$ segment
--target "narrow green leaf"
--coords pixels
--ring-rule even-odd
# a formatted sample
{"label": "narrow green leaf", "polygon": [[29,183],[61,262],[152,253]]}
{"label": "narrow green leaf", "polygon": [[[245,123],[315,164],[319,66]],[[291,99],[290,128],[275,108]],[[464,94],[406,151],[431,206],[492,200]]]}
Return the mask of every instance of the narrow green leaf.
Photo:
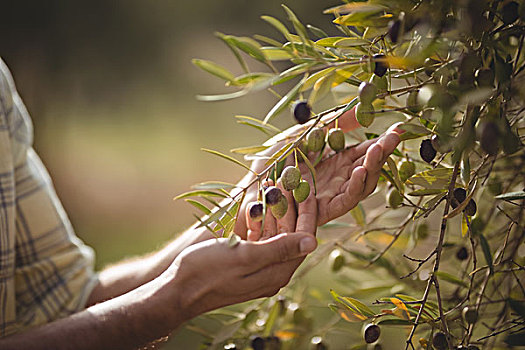
{"label": "narrow green leaf", "polygon": [[283,25],[280,21],[273,17],[264,15],[260,18],[267,22],[274,27],[281,33],[282,33],[287,40],[291,41],[291,37],[290,33],[284,24]]}
{"label": "narrow green leaf", "polygon": [[226,39],[226,35],[222,33],[216,31],[215,35],[221,39],[230,49],[238,61],[242,68],[244,72],[248,72],[249,70],[247,65],[245,61],[239,53],[237,49],[232,43],[227,40]]}
{"label": "narrow green leaf", "polygon": [[305,78],[303,78],[283,97],[281,99],[267,114],[263,121],[264,124],[268,123],[269,121],[283,110],[293,101],[297,95],[300,89],[305,81]]}
{"label": "narrow green leaf", "polygon": [[192,188],[196,189],[197,190],[202,190],[227,189],[231,189],[237,187],[235,184],[227,183],[228,182],[214,181],[207,181],[192,186]]}
{"label": "narrow green leaf", "polygon": [[518,191],[517,192],[513,192],[502,194],[494,197],[497,199],[507,200],[510,200],[525,199],[525,191]]}
{"label": "narrow green leaf", "polygon": [[211,102],[212,101],[220,101],[232,99],[240,97],[245,95],[249,93],[251,91],[248,89],[245,89],[237,91],[230,93],[214,95],[197,95],[197,99],[201,101]]}
{"label": "narrow green leaf", "polygon": [[409,193],[407,194],[410,196],[423,196],[439,194],[446,192],[446,190],[444,189],[419,189],[421,190],[416,190]]}
{"label": "narrow green leaf", "polygon": [[274,126],[268,123],[264,123],[264,122],[258,119],[252,117],[246,116],[242,116],[238,115],[234,117],[239,120],[238,121],[238,122],[244,124],[259,128],[270,134],[276,134],[281,133],[281,130]]}
{"label": "narrow green leaf", "polygon": [[264,146],[260,145],[258,146],[252,146],[237,148],[232,149],[231,152],[241,154],[252,154],[261,152],[267,149],[270,146]]}
{"label": "narrow green leaf", "polygon": [[488,266],[489,266],[490,272],[492,274],[494,273],[493,260],[490,248],[490,246],[484,235],[480,233],[479,236],[480,242],[484,256]]}
{"label": "narrow green leaf", "polygon": [[306,25],[306,26],[309,31],[315,36],[319,38],[326,37],[329,35],[326,32],[319,28],[309,24]]}
{"label": "narrow green leaf", "polygon": [[227,196],[221,193],[213,192],[214,191],[198,190],[194,190],[196,191],[192,191],[186,192],[175,197],[174,196],[174,200],[182,199],[184,198],[198,196],[207,197],[211,196],[212,197],[219,197],[226,198]]}
{"label": "narrow green leaf", "polygon": [[391,157],[388,157],[386,161],[388,166],[392,173],[395,187],[397,188],[400,193],[400,194],[404,194],[404,185],[401,180],[399,176],[399,173],[396,165],[394,161]]}
{"label": "narrow green leaf", "polygon": [[233,74],[223,67],[211,61],[200,59],[192,59],[192,63],[203,70],[214,75],[227,81],[231,81],[235,79]]}
{"label": "narrow green leaf", "polygon": [[263,332],[263,336],[267,337],[271,335],[277,319],[278,319],[279,313],[279,309],[280,307],[278,302],[275,302],[272,307],[268,315],[268,317],[265,323],[264,331]]}
{"label": "narrow green leaf", "polygon": [[375,323],[379,325],[390,326],[408,326],[413,325],[413,322],[408,320],[400,319],[382,319]]}
{"label": "narrow green leaf", "polygon": [[267,60],[274,61],[288,60],[294,57],[293,55],[286,50],[274,47],[263,47],[262,46],[261,51]]}
{"label": "narrow green leaf", "polygon": [[306,155],[297,147],[296,149],[299,153],[302,158],[307,166],[312,176],[313,183],[314,187],[314,192],[315,196],[317,194],[316,185],[316,179],[317,177],[315,168],[313,166]]}
{"label": "narrow green leaf", "polygon": [[253,172],[250,167],[236,159],[230,156],[229,156],[217,151],[203,148],[201,148],[202,151],[219,156],[220,157],[230,161],[238,165],[239,165],[248,170],[251,172]]}
{"label": "narrow green leaf", "polygon": [[463,287],[468,288],[468,284],[466,282],[459,278],[451,274],[442,271],[438,271],[434,274],[436,274],[436,276],[443,280]]}
{"label": "narrow green leaf", "polygon": [[185,201],[192,205],[203,212],[206,215],[210,214],[211,212],[212,211],[201,203],[197,201],[190,199],[185,199]]}
{"label": "narrow green leaf", "polygon": [[293,151],[293,147],[292,147],[294,142],[292,141],[287,144],[278,150],[269,158],[265,164],[267,166],[273,163],[278,159],[284,154],[286,154],[285,158]]}

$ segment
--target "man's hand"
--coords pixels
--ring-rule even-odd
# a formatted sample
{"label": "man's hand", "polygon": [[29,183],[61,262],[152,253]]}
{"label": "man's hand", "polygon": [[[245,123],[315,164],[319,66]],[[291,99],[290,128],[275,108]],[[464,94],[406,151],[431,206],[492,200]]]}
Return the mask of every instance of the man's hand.
{"label": "man's hand", "polygon": [[[336,154],[327,156],[316,167],[317,177],[316,185],[317,191],[318,225],[324,224],[348,212],[375,189],[383,165],[387,158],[394,150],[400,142],[399,134],[403,132],[394,125],[384,134],[379,137],[348,148]],[[338,126],[345,132],[358,128],[359,125],[355,118],[355,108],[344,113],[338,120]],[[246,239],[247,222],[245,217],[240,216],[235,228],[235,233]],[[255,200],[257,196],[255,185],[247,193],[240,209],[244,211],[247,203]],[[305,125],[297,125],[274,137],[280,139],[298,132]],[[264,169],[266,160],[262,159],[252,162],[252,170],[259,173]],[[263,153],[270,155],[283,146],[284,142],[278,142]],[[303,164],[299,164],[303,178],[309,177],[309,169]],[[245,185],[254,177],[250,175],[242,181],[240,185]],[[293,164],[291,157],[287,164]],[[333,128],[333,123],[326,128]],[[327,120],[334,116],[329,114]]]}
{"label": "man's hand", "polygon": [[288,213],[280,220],[276,220],[268,212],[265,221],[264,240],[253,241],[262,237],[260,223],[249,221],[251,241],[241,241],[236,247],[230,247],[227,239],[211,239],[188,247],[176,258],[173,264],[165,273],[173,279],[174,291],[178,291],[177,303],[187,319],[210,310],[256,298],[272,296],[288,283],[293,274],[308,253],[312,252],[317,245],[314,235],[317,227],[317,202],[313,195],[298,206],[298,216],[296,215],[292,195],[286,193],[290,204]]}

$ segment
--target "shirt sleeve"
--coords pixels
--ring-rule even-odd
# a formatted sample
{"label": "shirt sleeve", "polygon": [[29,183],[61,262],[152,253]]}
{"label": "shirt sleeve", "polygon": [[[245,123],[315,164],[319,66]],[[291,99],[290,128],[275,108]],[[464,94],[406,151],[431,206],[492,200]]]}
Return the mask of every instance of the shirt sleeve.
{"label": "shirt sleeve", "polygon": [[94,256],[92,249],[85,245],[75,234],[72,226],[57,196],[47,171],[32,146],[32,124],[28,113],[16,90],[10,74],[4,63],[0,59],[0,320],[0,337],[18,332],[26,328],[49,322],[83,309],[89,295],[98,280],[93,270]]}

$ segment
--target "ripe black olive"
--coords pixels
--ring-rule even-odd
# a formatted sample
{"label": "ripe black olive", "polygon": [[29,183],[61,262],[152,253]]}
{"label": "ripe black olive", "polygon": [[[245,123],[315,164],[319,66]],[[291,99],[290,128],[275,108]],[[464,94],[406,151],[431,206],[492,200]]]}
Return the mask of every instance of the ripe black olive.
{"label": "ripe black olive", "polygon": [[430,163],[435,157],[437,153],[429,139],[426,139],[421,142],[420,149],[420,155],[421,157],[425,162]]}

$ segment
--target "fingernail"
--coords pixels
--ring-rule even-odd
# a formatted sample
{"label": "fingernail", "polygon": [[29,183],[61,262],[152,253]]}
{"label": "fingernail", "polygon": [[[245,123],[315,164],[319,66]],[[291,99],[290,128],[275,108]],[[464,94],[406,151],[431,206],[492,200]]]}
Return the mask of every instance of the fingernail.
{"label": "fingernail", "polygon": [[312,237],[306,237],[300,240],[300,252],[306,254],[312,252],[316,247],[316,242],[314,238]]}

